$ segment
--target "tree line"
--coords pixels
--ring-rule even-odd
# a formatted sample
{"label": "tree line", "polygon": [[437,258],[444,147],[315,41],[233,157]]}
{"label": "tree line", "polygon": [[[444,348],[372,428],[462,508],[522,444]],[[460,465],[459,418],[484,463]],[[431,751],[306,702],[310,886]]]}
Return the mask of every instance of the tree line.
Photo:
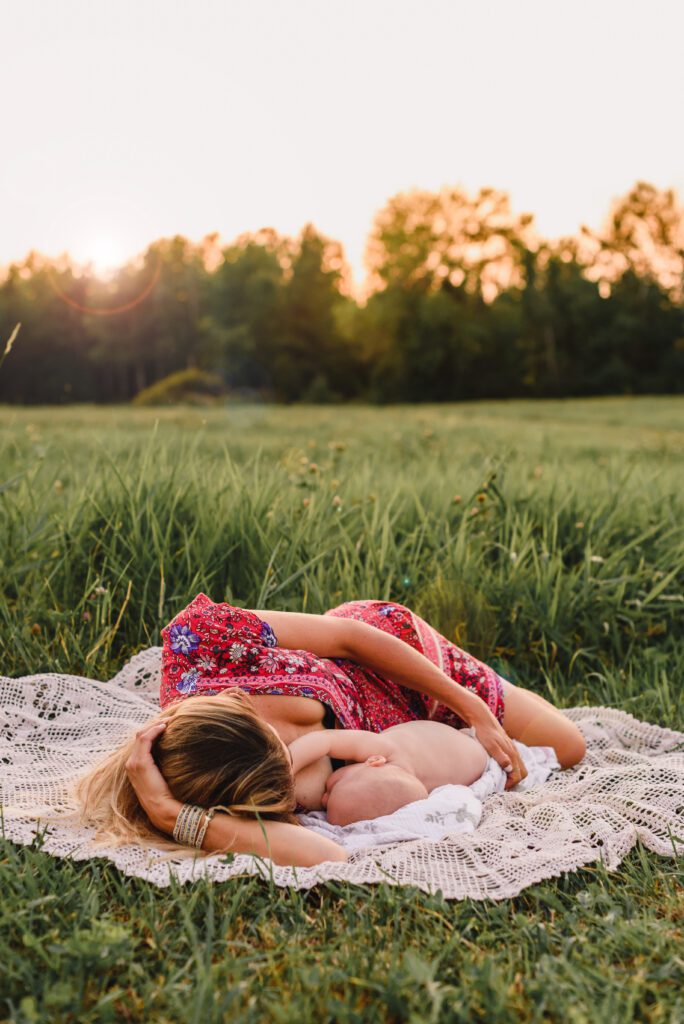
{"label": "tree line", "polygon": [[377,402],[441,401],[491,397],[568,396],[682,391],[684,379],[684,213],[674,193],[641,182],[615,202],[603,230],[551,241],[538,237],[532,215],[515,215],[505,193],[483,188],[474,197],[455,187],[433,192],[415,190],[393,196],[375,217],[367,245],[368,282],[364,299],[353,296],[342,246],[307,225],[296,239],[266,229],[243,235],[225,246],[212,234],[197,244],[179,236],[157,241],[107,281],[77,268],[66,258],[51,261],[35,253],[7,267],[0,283],[0,346],[18,321],[22,330],[0,373],[0,401],[24,403],[123,402],[177,371],[195,367],[218,376],[228,393],[267,400],[320,402],[358,400]]}

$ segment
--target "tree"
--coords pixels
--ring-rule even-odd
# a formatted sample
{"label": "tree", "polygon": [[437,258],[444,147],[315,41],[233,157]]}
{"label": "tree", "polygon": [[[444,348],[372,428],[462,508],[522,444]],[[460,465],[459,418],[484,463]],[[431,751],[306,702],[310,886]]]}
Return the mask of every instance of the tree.
{"label": "tree", "polygon": [[583,259],[587,266],[587,276],[602,283],[604,294],[628,271],[638,283],[656,282],[675,301],[681,301],[684,296],[684,210],[673,190],[660,190],[648,183],[639,181],[628,193],[614,202],[610,216],[602,232],[593,232],[585,226],[582,231],[586,251]]}
{"label": "tree", "polygon": [[420,284],[427,291],[437,290],[444,281],[490,300],[500,290],[519,280],[519,255],[521,247],[533,245],[532,216],[528,214],[517,216],[511,213],[509,199],[505,193],[484,187],[472,198],[459,188],[444,188],[438,193],[416,190],[395,195],[375,217],[365,256],[373,291],[392,286],[411,287]]}
{"label": "tree", "polygon": [[352,300],[341,292],[349,278],[341,245],[324,237],[309,223],[302,231],[294,248],[290,271],[287,275],[282,294],[282,310],[274,358],[274,370],[277,394],[288,402],[298,398],[315,401],[327,401],[351,395],[356,388],[353,350],[341,329],[341,308]]}

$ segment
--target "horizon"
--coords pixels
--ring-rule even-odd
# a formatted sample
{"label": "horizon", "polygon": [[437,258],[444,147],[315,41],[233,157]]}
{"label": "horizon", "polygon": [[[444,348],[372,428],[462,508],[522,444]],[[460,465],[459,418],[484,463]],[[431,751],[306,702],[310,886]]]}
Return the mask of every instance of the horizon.
{"label": "horizon", "polygon": [[318,4],[305,0],[284,7],[270,0],[224,5],[205,0],[187,21],[185,8],[152,1],[140,10],[129,0],[112,10],[78,0],[47,10],[34,0],[5,14],[6,38],[13,43],[3,68],[8,96],[6,136],[14,141],[12,157],[0,166],[0,266],[23,260],[31,250],[51,259],[66,253],[79,265],[91,262],[96,273],[124,264],[160,238],[181,235],[195,243],[217,232],[223,245],[266,226],[294,238],[307,223],[342,244],[357,290],[364,281],[363,252],[376,213],[396,192],[456,186],[472,194],[485,185],[508,193],[514,213],[532,213],[537,234],[548,239],[577,234],[582,224],[600,229],[614,200],[641,179],[684,195],[684,156],[675,129],[684,76],[677,54],[684,13],[657,1],[648,22],[636,31],[618,2],[607,0],[597,11],[582,3],[565,15],[535,0],[492,13],[472,4],[432,0],[418,9],[414,3]]}

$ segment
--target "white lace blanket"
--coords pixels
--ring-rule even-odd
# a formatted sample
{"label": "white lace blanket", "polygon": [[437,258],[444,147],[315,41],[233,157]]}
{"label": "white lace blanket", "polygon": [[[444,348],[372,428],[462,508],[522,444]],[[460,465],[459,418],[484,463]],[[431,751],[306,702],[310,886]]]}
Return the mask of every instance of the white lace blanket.
{"label": "white lace blanket", "polygon": [[[394,832],[369,830],[345,841],[354,848],[348,863],[328,863],[305,869],[285,868],[248,856],[176,860],[164,853],[134,845],[93,848],[91,830],[68,823],[37,824],[26,812],[49,813],[65,806],[65,788],[74,775],[112,749],[156,711],[161,650],[154,647],[136,656],[108,683],[55,674],[0,680],[0,789],[4,834],[17,843],[30,844],[39,828],[45,853],[82,860],[104,856],[125,872],[166,886],[172,873],[183,882],[205,873],[218,882],[243,874],[262,874],[281,886],[308,888],[327,879],[414,885],[427,892],[441,890],[446,898],[500,899],[513,896],[529,885],[601,859],[612,871],[639,838],[654,853],[669,857],[684,851],[684,734],[639,721],[625,712],[599,707],[573,708],[564,713],[580,727],[588,743],[588,754],[579,769],[553,773],[545,783],[487,795],[499,770],[493,765],[460,802],[453,803],[446,791],[463,787],[444,787],[429,796],[437,808],[427,814],[462,816],[463,820],[424,821],[418,828],[411,806],[392,816]],[[546,748],[520,748],[538,773],[552,768]],[[319,830],[331,828],[312,815]]]}

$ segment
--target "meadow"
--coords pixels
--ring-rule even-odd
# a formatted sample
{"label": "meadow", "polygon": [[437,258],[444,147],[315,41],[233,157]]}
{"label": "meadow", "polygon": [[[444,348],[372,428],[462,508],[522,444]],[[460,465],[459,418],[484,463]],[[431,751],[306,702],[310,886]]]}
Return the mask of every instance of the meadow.
{"label": "meadow", "polygon": [[[395,599],[415,608],[448,637],[562,707],[601,703],[668,727],[684,729],[684,486],[684,400],[673,398],[604,399],[390,407],[293,406],[0,408],[0,667],[4,676],[59,670],[106,680],[135,652],[159,641],[160,629],[198,590],[238,605],[318,612],[351,598]],[[683,865],[636,847],[613,874],[601,864],[537,885],[502,903],[452,902],[413,889],[329,884],[308,893],[277,889],[253,878],[165,890],[124,876],[103,860],[74,864],[0,839],[0,1021],[24,1022],[405,1021],[684,1022]]]}

